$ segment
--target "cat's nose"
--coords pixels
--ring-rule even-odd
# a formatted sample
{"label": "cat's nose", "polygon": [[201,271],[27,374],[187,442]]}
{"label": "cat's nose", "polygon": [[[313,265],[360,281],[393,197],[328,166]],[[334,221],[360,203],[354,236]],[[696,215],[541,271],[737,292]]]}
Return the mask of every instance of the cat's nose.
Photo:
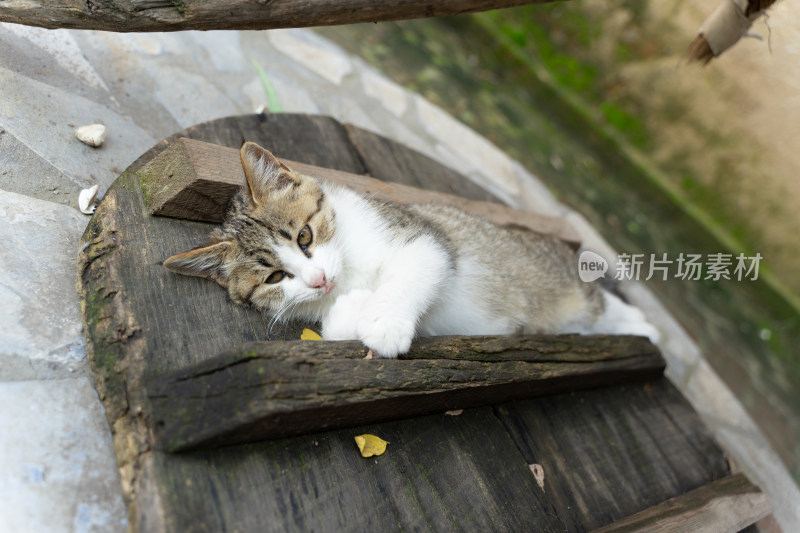
{"label": "cat's nose", "polygon": [[327,280],[325,274],[323,270],[318,268],[309,268],[303,271],[303,279],[309,287],[314,288],[322,288],[327,284]]}

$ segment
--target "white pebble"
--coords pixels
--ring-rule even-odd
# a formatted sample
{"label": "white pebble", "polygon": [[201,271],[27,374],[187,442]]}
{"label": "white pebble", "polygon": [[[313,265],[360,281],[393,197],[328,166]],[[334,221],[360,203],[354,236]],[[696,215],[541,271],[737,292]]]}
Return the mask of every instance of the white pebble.
{"label": "white pebble", "polygon": [[80,211],[85,214],[93,214],[96,208],[95,203],[99,185],[96,184],[90,188],[82,190],[79,194],[78,202]]}
{"label": "white pebble", "polygon": [[101,124],[94,124],[80,127],[75,130],[75,135],[79,140],[88,145],[96,148],[101,146],[105,140],[106,127]]}

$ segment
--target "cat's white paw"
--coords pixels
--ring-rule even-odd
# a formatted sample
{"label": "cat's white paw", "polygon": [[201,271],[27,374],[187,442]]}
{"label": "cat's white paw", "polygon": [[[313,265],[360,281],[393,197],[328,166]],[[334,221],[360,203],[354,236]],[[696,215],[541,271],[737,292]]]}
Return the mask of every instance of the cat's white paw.
{"label": "cat's white paw", "polygon": [[395,358],[409,350],[415,334],[416,326],[415,322],[406,318],[398,316],[394,313],[379,313],[373,314],[366,312],[358,325],[359,337],[365,345],[376,352],[380,356],[386,358]]}
{"label": "cat's white paw", "polygon": [[338,297],[322,324],[322,337],[327,340],[360,340],[368,347],[384,358],[394,358],[407,352],[415,335],[416,322],[396,311],[396,303],[379,300],[371,290],[354,290]]}
{"label": "cat's white paw", "polygon": [[373,292],[368,290],[354,290],[346,294],[339,296],[322,323],[322,337],[326,340],[359,340],[358,325],[364,309],[368,306],[368,302],[373,298]]}
{"label": "cat's white paw", "polygon": [[621,334],[636,335],[648,337],[653,344],[657,344],[660,339],[660,333],[653,325],[648,322],[643,320],[638,322],[625,322],[618,324],[616,333]]}

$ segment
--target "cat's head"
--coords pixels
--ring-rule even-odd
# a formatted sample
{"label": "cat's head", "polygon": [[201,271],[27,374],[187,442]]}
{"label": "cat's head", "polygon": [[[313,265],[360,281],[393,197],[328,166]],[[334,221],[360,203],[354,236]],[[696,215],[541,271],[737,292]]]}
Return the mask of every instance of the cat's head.
{"label": "cat's head", "polygon": [[291,170],[268,151],[249,141],[242,146],[241,155],[246,181],[241,191],[232,201],[225,222],[211,234],[209,242],[197,248],[171,256],[162,263],[167,269],[183,274],[208,278],[227,288],[234,301],[274,313],[292,304],[315,301],[326,296],[334,287],[341,270],[342,259],[334,240],[335,214],[321,187],[314,179]]}

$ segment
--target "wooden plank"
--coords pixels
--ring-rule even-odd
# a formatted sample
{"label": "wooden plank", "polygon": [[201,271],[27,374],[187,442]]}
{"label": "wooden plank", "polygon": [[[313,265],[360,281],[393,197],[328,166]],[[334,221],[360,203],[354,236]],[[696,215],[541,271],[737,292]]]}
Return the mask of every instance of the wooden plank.
{"label": "wooden plank", "polygon": [[[169,496],[164,509],[171,531],[182,533],[202,531],[212,532],[231,531],[259,533],[309,532],[478,531],[514,531],[563,532],[560,520],[528,469],[527,465],[490,407],[464,411],[460,416],[436,415],[255,444],[176,454],[150,451],[154,471],[158,472],[162,493]],[[364,433],[375,434],[390,442],[383,456],[366,459],[359,455],[353,437]]]}
{"label": "wooden plank", "polygon": [[651,378],[660,375],[665,365],[656,347],[642,337],[561,335],[530,337],[439,337],[418,339],[403,359],[363,359],[368,351],[359,342],[324,342],[294,341],[253,344],[238,348],[188,369],[183,369],[147,384],[158,445],[171,452],[198,447],[213,447],[303,434],[542,395]]}
{"label": "wooden plank", "polygon": [[88,2],[81,0],[4,0],[0,5],[0,21],[49,28],[87,29],[122,32],[234,29],[247,30],[334,25],[409,19],[458,14],[543,2],[549,0],[441,0],[434,2],[419,0],[401,0],[376,2],[364,0],[273,0],[266,2],[214,0],[95,0]]}
{"label": "wooden plank", "polygon": [[[190,138],[195,140],[238,149],[248,140],[270,147],[270,151],[278,157],[357,174],[364,174],[366,170],[357,152],[350,142],[346,129],[336,120],[328,116],[288,113],[263,113],[222,118],[192,126],[161,141],[132,164],[126,171],[134,172],[181,138]],[[390,181],[402,181],[402,176],[375,176]],[[462,194],[460,190],[455,194]]]}
{"label": "wooden plank", "polygon": [[606,525],[727,475],[727,462],[711,436],[689,404],[665,377],[649,382],[514,402],[500,406],[496,410],[528,462],[540,465],[544,473],[544,487],[569,531],[586,531]]}
{"label": "wooden plank", "polygon": [[[137,172],[149,213],[155,215],[217,223],[223,220],[228,201],[245,181],[238,150],[187,139],[179,139]],[[300,173],[346,186],[361,193],[381,199],[401,203],[437,203],[455,206],[469,213],[483,217],[500,226],[522,227],[534,231],[555,235],[577,250],[581,240],[577,233],[565,220],[515,209],[495,203],[471,200],[450,194],[424,190],[397,183],[388,183],[368,177],[288,160],[284,160],[287,165]]]}
{"label": "wooden plank", "polygon": [[[500,202],[497,198],[481,188],[476,188],[472,182],[435,161],[426,158],[414,150],[393,148],[381,151],[381,156],[390,161],[403,157],[397,164],[371,165],[368,169],[369,158],[364,158],[359,147],[353,146],[352,126],[339,124],[335,119],[326,116],[286,113],[261,114],[222,118],[193,126],[160,142],[130,166],[126,172],[134,172],[181,138],[186,137],[196,140],[238,149],[248,140],[269,148],[272,153],[280,158],[361,175],[368,174],[379,180],[413,186],[420,186],[414,161],[415,156],[420,157],[426,173],[425,188],[436,187],[437,176],[446,176],[448,193],[474,200]],[[398,144],[382,137],[382,143]],[[370,132],[364,132],[362,136],[375,135]]]}
{"label": "wooden plank", "polygon": [[230,200],[246,181],[238,150],[227,148],[183,138],[176,142],[139,170],[137,174],[148,210],[151,215],[218,223],[223,221]]}
{"label": "wooden plank", "polygon": [[772,507],[765,495],[742,474],[736,474],[718,480],[671,499],[594,531],[594,533],[651,533],[675,531],[691,531],[695,533],[707,533],[738,532],[763,518],[772,512]]}
{"label": "wooden plank", "polygon": [[473,200],[501,203],[494,195],[479,185],[470,181],[454,170],[410,148],[367,130],[345,123],[344,128],[365,169],[364,173],[376,178],[391,181],[387,176],[405,176],[404,184],[430,191],[453,194]]}

